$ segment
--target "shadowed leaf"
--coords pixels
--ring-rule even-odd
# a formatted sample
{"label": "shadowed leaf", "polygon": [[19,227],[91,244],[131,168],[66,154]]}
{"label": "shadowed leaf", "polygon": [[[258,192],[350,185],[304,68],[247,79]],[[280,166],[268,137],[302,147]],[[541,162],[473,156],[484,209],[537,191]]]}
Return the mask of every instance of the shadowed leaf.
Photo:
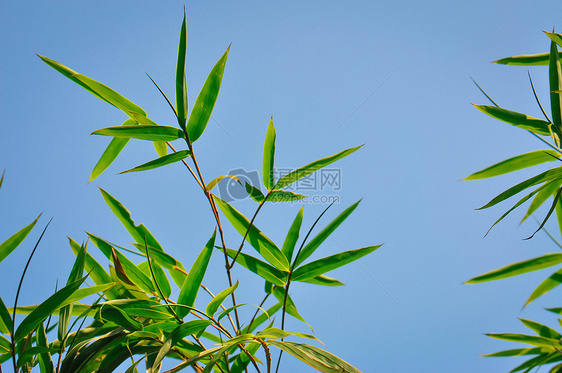
{"label": "shadowed leaf", "polygon": [[[239,253],[235,261],[240,264],[244,267],[263,278],[277,285],[281,286],[285,285],[286,277],[287,272],[283,272],[268,264],[263,262],[258,259],[251,256],[243,253]],[[232,258],[236,257],[237,250],[227,249],[227,254]],[[222,251],[222,247],[218,249]]]}

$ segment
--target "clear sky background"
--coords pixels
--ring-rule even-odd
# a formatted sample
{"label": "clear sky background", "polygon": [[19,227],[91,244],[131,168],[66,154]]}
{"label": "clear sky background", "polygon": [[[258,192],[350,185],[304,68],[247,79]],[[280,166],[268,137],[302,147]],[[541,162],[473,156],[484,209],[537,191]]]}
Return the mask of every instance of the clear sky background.
{"label": "clear sky background", "polygon": [[[530,318],[556,327],[556,317],[541,308],[560,306],[559,290],[521,311],[528,294],[552,271],[481,285],[462,285],[468,278],[506,264],[559,250],[542,234],[523,242],[537,227],[533,219],[518,227],[523,211],[513,214],[483,239],[489,227],[511,204],[485,211],[473,210],[531,173],[527,172],[487,181],[458,181],[471,173],[511,156],[543,147],[526,132],[488,118],[470,105],[487,102],[469,78],[473,76],[501,106],[540,117],[529,85],[526,68],[494,65],[490,61],[517,54],[548,52],[549,40],[541,31],[559,27],[562,5],[559,1],[396,1],[390,2],[366,1],[188,1],[188,90],[195,98],[211,68],[232,42],[219,99],[209,126],[195,146],[207,180],[237,168],[260,171],[263,139],[271,115],[277,130],[276,166],[292,168],[365,142],[363,149],[334,165],[343,170],[339,204],[333,205],[324,224],[356,200],[364,198],[357,210],[318,252],[323,256],[343,250],[384,243],[382,248],[357,262],[330,274],[347,284],[339,289],[296,284],[291,290],[300,311],[329,350],[366,372],[501,372],[516,366],[517,359],[483,358],[477,355],[517,346],[485,337],[484,332],[528,332],[516,318]],[[149,143],[132,142],[106,173],[89,185],[88,177],[109,139],[87,135],[96,129],[123,123],[125,114],[100,101],[40,61],[33,53],[43,54],[108,85],[145,109],[151,118],[161,124],[175,125],[171,112],[144,72],[149,72],[170,96],[174,96],[174,73],[183,2],[113,1],[80,2],[1,2],[0,6],[0,169],[6,169],[6,178],[0,194],[0,242],[45,211],[32,236],[0,267],[0,294],[7,304],[12,303],[19,277],[35,240],[50,217],[55,217],[32,263],[24,284],[21,305],[40,302],[67,278],[73,259],[66,236],[82,242],[87,231],[122,245],[132,241],[101,198],[98,185],[123,202],[137,222],[143,222],[172,254],[190,265],[215,228],[207,204],[188,173],[178,164],[147,173],[120,175],[115,174],[156,157]],[[256,224],[276,242],[281,242],[300,205],[268,205]],[[217,293],[227,286],[220,256],[215,256],[211,265],[217,272],[204,280]],[[548,103],[548,68],[538,67],[531,70],[541,100]],[[255,304],[261,299],[262,283],[246,283],[238,298]],[[307,204],[304,225],[309,227],[326,204]],[[287,356],[282,371],[313,371]],[[253,204],[240,200],[234,206],[250,215]],[[240,237],[229,228],[226,238],[236,246]],[[307,326],[291,321],[287,329],[307,331]],[[244,283],[249,277],[241,267],[233,274]]]}

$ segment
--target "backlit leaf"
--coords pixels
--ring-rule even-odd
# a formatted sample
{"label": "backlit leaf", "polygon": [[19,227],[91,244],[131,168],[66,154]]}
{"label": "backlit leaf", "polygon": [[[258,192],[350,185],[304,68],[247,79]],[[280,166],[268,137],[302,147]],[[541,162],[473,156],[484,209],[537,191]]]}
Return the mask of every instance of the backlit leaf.
{"label": "backlit leaf", "polygon": [[549,53],[542,53],[538,54],[526,55],[521,55],[503,58],[492,62],[496,63],[508,65],[531,66],[545,66],[549,64]]}
{"label": "backlit leaf", "polygon": [[238,286],[238,280],[234,285],[222,291],[214,297],[208,305],[206,309],[206,314],[210,316],[214,315],[217,311],[220,306],[228,296],[229,296],[235,291]]}
{"label": "backlit leaf", "polygon": [[475,173],[463,179],[464,180],[473,180],[493,177],[515,171],[547,162],[554,161],[560,157],[560,153],[553,150],[538,150],[513,157],[493,165]]}
{"label": "backlit leaf", "polygon": [[237,177],[233,175],[221,175],[214,179],[206,185],[206,190],[211,191],[219,182],[225,178],[229,178],[236,181],[241,185],[243,185],[242,184],[238,177]]}
{"label": "backlit leaf", "polygon": [[[251,256],[243,253],[239,253],[235,261],[240,264],[244,267],[263,278],[277,285],[281,286],[285,285],[286,277],[287,272],[282,272],[274,267]],[[237,250],[227,249],[227,254],[232,258],[236,257]]]}
{"label": "backlit leaf", "polygon": [[41,215],[39,215],[33,222],[26,226],[16,233],[14,234],[5,241],[0,244],[0,262],[2,262],[15,248],[19,246],[31,231],[34,227],[38,220]]}
{"label": "backlit leaf", "polygon": [[524,307],[539,297],[545,294],[554,288],[562,283],[562,268],[561,268],[546,279],[534,290],[526,302],[525,301]]}
{"label": "backlit leaf", "polygon": [[205,129],[211,116],[214,107],[219,93],[225,66],[230,48],[229,46],[224,54],[214,66],[206,80],[197,98],[187,122],[187,130],[189,141],[194,143],[201,136]]}
{"label": "backlit leaf", "polygon": [[92,135],[100,135],[111,136],[119,138],[131,138],[154,141],[172,141],[184,137],[184,133],[180,129],[173,127],[157,125],[138,125],[134,126],[119,126],[103,128],[92,132]]}
{"label": "backlit leaf", "polygon": [[562,89],[562,71],[557,46],[554,40],[560,38],[555,35],[557,34],[548,33],[546,34],[552,39],[550,52],[549,65],[549,75],[550,97],[551,109],[553,125],[553,130],[557,136],[554,136],[558,146],[560,146],[560,138],[562,135],[562,96],[560,92]]}
{"label": "backlit leaf", "polygon": [[290,191],[286,190],[275,190],[271,192],[270,192],[269,196],[266,201],[275,202],[291,202],[296,201],[307,198],[309,197]]}
{"label": "backlit leaf", "polygon": [[182,160],[189,156],[191,156],[191,152],[188,150],[182,150],[177,152],[169,154],[135,167],[131,169],[119,173],[122,174],[132,172],[136,172],[148,170],[153,169],[174,163]]}
{"label": "backlit leaf", "polygon": [[295,246],[298,240],[303,218],[304,207],[301,207],[294,220],[287,234],[284,242],[282,247],[282,251],[286,257],[289,262],[291,262]]}
{"label": "backlit leaf", "polygon": [[327,157],[317,160],[289,173],[278,180],[273,189],[280,189],[285,187],[297,181],[330,164],[349,155],[364,145],[348,149]]}
{"label": "backlit leaf", "polygon": [[181,28],[179,41],[177,62],[176,69],[176,109],[179,123],[181,128],[185,130],[185,124],[187,119],[188,105],[188,97],[186,75],[185,71],[186,55],[187,33],[186,14],[184,9],[184,16]]}
{"label": "backlit leaf", "polygon": [[477,109],[490,116],[501,121],[505,122],[540,135],[550,135],[549,124],[548,122],[531,116],[494,106],[486,105],[474,105]]}
{"label": "backlit leaf", "polygon": [[275,183],[274,176],[274,164],[275,146],[276,134],[275,129],[273,124],[273,120],[271,117],[267,130],[264,145],[263,155],[262,176],[264,185],[267,190],[270,191]]}
{"label": "backlit leaf", "polygon": [[514,276],[529,272],[538,270],[562,263],[562,253],[551,253],[538,257],[514,263],[494,270],[475,277],[467,281],[468,284],[497,280]]}
{"label": "backlit leaf", "polygon": [[513,342],[517,342],[529,344],[539,347],[543,347],[552,348],[553,346],[558,348],[560,347],[559,340],[537,336],[528,335],[511,333],[486,333],[489,337],[497,339],[509,341]]}

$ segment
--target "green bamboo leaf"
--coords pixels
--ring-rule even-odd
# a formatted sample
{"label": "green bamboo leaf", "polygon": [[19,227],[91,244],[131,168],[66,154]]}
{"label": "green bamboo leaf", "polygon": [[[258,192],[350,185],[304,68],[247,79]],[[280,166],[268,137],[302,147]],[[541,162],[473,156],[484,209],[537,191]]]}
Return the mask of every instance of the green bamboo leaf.
{"label": "green bamboo leaf", "polygon": [[493,106],[487,105],[477,105],[473,104],[474,107],[486,114],[496,119],[540,135],[550,135],[549,122],[524,114]]}
{"label": "green bamboo leaf", "polygon": [[478,276],[477,276],[465,282],[468,284],[479,283],[488,281],[497,280],[519,275],[525,273],[538,270],[562,263],[562,253],[551,253],[538,257],[514,263],[494,270]]}
{"label": "green bamboo leaf", "polygon": [[139,270],[144,273],[151,274],[150,267],[151,266],[154,273],[155,279],[152,279],[153,287],[155,289],[159,288],[163,292],[164,297],[169,298],[172,292],[171,286],[165,273],[161,266],[153,259],[151,263],[149,267],[148,261],[141,262],[138,266]]}
{"label": "green bamboo leaf", "polygon": [[549,352],[548,350],[543,348],[537,347],[531,348],[523,348],[507,350],[501,351],[494,353],[482,355],[480,356],[487,357],[504,357],[517,356],[534,355],[538,355]]}
{"label": "green bamboo leaf", "polygon": [[208,123],[217,99],[221,84],[226,62],[230,49],[230,45],[224,54],[214,66],[206,80],[197,98],[186,125],[189,142],[195,142],[202,135]]}
{"label": "green bamboo leaf", "polygon": [[188,102],[187,82],[185,70],[186,56],[187,32],[185,8],[184,11],[184,16],[181,28],[179,41],[177,62],[176,69],[176,108],[178,120],[180,127],[185,130],[186,120],[187,120]]}
{"label": "green bamboo leaf", "polygon": [[560,145],[560,138],[562,135],[562,114],[561,110],[562,106],[562,96],[559,92],[562,88],[562,71],[557,46],[554,40],[560,38],[555,36],[557,34],[547,33],[548,36],[552,39],[550,52],[549,65],[549,76],[550,98],[553,126],[553,131],[557,136],[553,136],[559,147]]}
{"label": "green bamboo leaf", "polygon": [[150,246],[158,250],[163,251],[162,247],[154,237],[143,224],[135,225],[134,221],[131,218],[131,213],[116,199],[104,190],[100,188],[100,191],[104,199],[112,211],[135,240],[137,243],[142,245],[141,253],[145,252],[144,246],[146,242]]}
{"label": "green bamboo leaf", "polygon": [[121,110],[130,117],[134,119],[131,113],[137,113],[146,116],[146,112],[141,108],[112,89],[105,85],[95,80],[78,73],[73,75],[75,78],[83,83],[88,87],[95,92],[104,99]]}
{"label": "green bamboo leaf", "polygon": [[228,296],[229,296],[235,291],[238,286],[239,282],[237,281],[234,285],[222,291],[214,297],[208,305],[206,309],[206,314],[210,316],[214,315],[217,311],[220,306]]}
{"label": "green bamboo leaf", "polygon": [[157,125],[137,125],[135,126],[119,126],[109,127],[97,130],[91,133],[93,135],[100,135],[111,136],[119,138],[131,138],[154,141],[171,141],[185,137],[184,134],[180,129],[173,127]]}
{"label": "green bamboo leaf", "polygon": [[546,293],[562,283],[562,268],[561,268],[546,279],[534,290],[525,303],[523,307],[525,307],[533,301]]}
{"label": "green bamboo leaf", "polygon": [[301,281],[308,280],[345,265],[371,253],[380,247],[382,245],[376,245],[343,252],[311,262],[298,268],[294,271],[292,279],[295,281]]}
{"label": "green bamboo leaf", "polygon": [[300,321],[308,325],[312,330],[312,328],[300,314],[297,309],[296,305],[288,293],[286,297],[286,303],[285,300],[286,289],[283,287],[278,286],[273,288],[273,294],[277,299],[280,303],[285,304],[285,312],[290,315],[294,317]]}
{"label": "green bamboo leaf", "polygon": [[[37,355],[41,373],[54,373],[54,365],[50,353],[46,352]],[[48,344],[45,327],[42,322],[37,329],[36,338],[38,348],[39,347],[47,348]]]}
{"label": "green bamboo leaf", "polygon": [[273,123],[273,119],[271,117],[267,130],[264,144],[263,157],[263,174],[262,172],[263,183],[265,187],[268,191],[272,190],[273,185],[275,185],[274,164],[275,147],[276,133]]}
{"label": "green bamboo leaf", "polygon": [[555,330],[549,327],[531,320],[520,318],[520,321],[527,327],[534,331],[542,337],[561,340],[562,335]]}
{"label": "green bamboo leaf", "polygon": [[345,150],[331,156],[326,157],[313,162],[293,171],[279,179],[273,188],[274,189],[280,189],[289,185],[336,161],[349,155],[357,150],[363,146],[363,145]]}
{"label": "green bamboo leaf", "polygon": [[309,365],[316,369],[326,373],[339,373],[343,372],[350,373],[361,373],[358,369],[336,356],[315,346],[292,342],[272,340],[268,340],[268,344],[276,347],[286,352]]}
{"label": "green bamboo leaf", "polygon": [[45,63],[80,86],[85,89],[92,94],[102,100],[112,105],[113,104],[100,95],[86,84],[80,80],[76,78],[77,72],[56,61],[43,56],[37,54],[38,57],[42,59]]}
{"label": "green bamboo leaf", "polygon": [[223,347],[217,352],[215,354],[203,370],[202,373],[210,373],[212,370],[214,366],[218,361],[220,359],[224,357],[226,360],[226,357],[229,353],[237,348],[236,346],[235,346],[228,345]]}
{"label": "green bamboo leaf", "polygon": [[223,176],[219,176],[207,184],[206,189],[207,190],[209,191],[213,189],[219,182],[225,178],[229,178],[237,182],[241,185],[243,185],[242,184],[238,177],[237,177],[233,175],[221,175]]}
{"label": "green bamboo leaf", "polygon": [[[148,249],[150,258],[155,260],[163,267],[167,269],[176,285],[181,288],[187,276],[187,272],[184,267],[183,264],[168,254],[160,250],[148,245]],[[144,244],[134,243],[133,244],[138,250],[142,252],[146,252],[146,248]]]}
{"label": "green bamboo leaf", "polygon": [[282,251],[289,262],[291,262],[295,246],[297,241],[298,241],[300,230],[302,224],[304,209],[304,205],[299,211],[296,216],[287,234],[282,247]]}
{"label": "green bamboo leaf", "polygon": [[163,359],[170,351],[174,347],[184,338],[190,335],[198,334],[207,328],[207,327],[213,323],[209,320],[203,319],[205,320],[194,320],[181,324],[170,333],[159,350],[155,360],[152,365],[154,367],[159,366]]}
{"label": "green bamboo leaf", "polygon": [[[101,175],[117,157],[124,148],[130,139],[124,138],[113,138],[108,146],[105,150],[92,171],[89,181],[89,183]],[[132,119],[127,119],[122,125],[135,125],[138,123]]]}
{"label": "green bamboo leaf", "polygon": [[233,311],[238,308],[244,306],[248,304],[246,303],[241,303],[243,304],[238,304],[234,306],[232,306],[222,311],[217,318],[217,321],[219,321],[225,317]]}
{"label": "green bamboo leaf", "polygon": [[[103,307],[105,305],[110,305],[118,308],[124,311],[128,315],[132,317],[137,317],[150,318],[156,320],[160,320],[166,323],[173,321],[171,325],[172,330],[177,324],[175,319],[165,306],[158,301],[151,299],[125,299],[121,299],[108,301],[99,305],[99,307]],[[159,324],[157,327],[163,330],[165,329]],[[147,331],[151,330],[145,329]]]}
{"label": "green bamboo leaf", "polygon": [[50,315],[57,309],[60,308],[61,303],[62,303],[76,292],[88,276],[86,276],[81,279],[73,283],[62,288],[42,303],[23,320],[22,321],[15,332],[14,339],[16,343],[20,341],[33,331]]}
{"label": "green bamboo leaf", "polygon": [[492,338],[497,339],[504,340],[512,342],[516,342],[525,343],[539,347],[554,348],[552,347],[560,348],[559,340],[537,336],[528,335],[512,333],[486,333],[486,335]]}
{"label": "green bamboo leaf", "polygon": [[16,233],[0,244],[0,262],[2,262],[15,248],[19,246],[28,235],[34,227],[41,215],[41,213],[33,222],[26,226]]}
{"label": "green bamboo leaf", "polygon": [[249,333],[253,332],[255,329],[267,321],[272,321],[272,317],[280,310],[281,310],[283,305],[283,300],[270,307],[266,312],[259,313],[261,314],[257,317],[256,317],[252,324],[242,329],[242,334]]}
{"label": "green bamboo leaf", "polygon": [[[185,281],[180,291],[177,302],[178,304],[193,307],[196,298],[212,254],[213,249],[216,236],[216,229],[212,236],[203,249],[193,264]],[[185,317],[189,313],[189,309],[182,307],[177,309],[178,316],[181,318]]]}
{"label": "green bamboo leaf", "polygon": [[11,316],[1,297],[0,298],[0,333],[2,333],[8,335],[12,333],[12,325],[13,325]]}
{"label": "green bamboo leaf", "polygon": [[132,318],[123,310],[110,304],[105,304],[101,307],[100,314],[102,319],[109,321],[131,332],[141,330],[143,330],[143,324]]}
{"label": "green bamboo leaf", "polygon": [[120,174],[143,171],[153,169],[174,163],[182,160],[189,156],[191,156],[191,152],[188,150],[182,150],[177,152],[169,154],[135,167],[125,171],[120,172]]}
{"label": "green bamboo leaf", "polygon": [[236,257],[236,260],[239,264],[268,281],[280,286],[285,285],[287,274],[287,272],[283,272],[268,264],[263,262],[258,259],[251,256],[243,253],[239,253],[237,257],[236,256],[237,250],[227,249],[227,254],[232,258]]}
{"label": "green bamboo leaf", "polygon": [[562,46],[562,35],[558,33],[550,32],[546,32],[545,30],[545,34],[554,42],[560,46]]}
{"label": "green bamboo leaf", "polygon": [[304,333],[287,331],[274,327],[269,327],[265,329],[256,333],[256,337],[263,339],[278,339],[285,338],[292,335],[302,338],[315,340],[322,343],[319,339],[312,335]]}
{"label": "green bamboo leaf", "polygon": [[219,207],[232,225],[243,237],[246,236],[247,241],[259,252],[261,256],[274,266],[280,270],[289,270],[289,262],[279,248],[263,233],[253,224],[251,226],[249,230],[250,222],[246,217],[226,202],[219,198],[213,195],[214,199]]}
{"label": "green bamboo leaf", "polygon": [[556,179],[562,178],[562,167],[556,167],[526,180],[516,185],[501,193],[495,197],[489,202],[485,205],[478,209],[485,209],[495,205],[511,197],[528,188],[544,182],[549,181]]}
{"label": "green bamboo leaf", "polygon": [[361,201],[361,199],[346,209],[331,222],[319,233],[305,246],[303,248],[295,260],[294,268],[298,266],[303,263],[306,259],[312,255],[315,251],[339,226],[355,209]]}
{"label": "green bamboo leaf", "polygon": [[306,280],[300,280],[300,281],[312,284],[320,285],[325,286],[342,286],[345,284],[338,280],[324,275],[320,275]]}
{"label": "green bamboo leaf", "polygon": [[291,202],[296,201],[307,198],[309,197],[290,191],[284,190],[275,190],[271,192],[270,192],[269,196],[266,201],[275,202]]}
{"label": "green bamboo leaf", "polygon": [[529,66],[547,66],[549,63],[549,53],[542,53],[538,54],[526,55],[521,55],[503,58],[492,62],[496,63],[508,65]]}
{"label": "green bamboo leaf", "polygon": [[[85,264],[85,257],[87,249],[87,244],[82,244],[80,250],[77,255],[70,274],[65,285],[69,285],[76,281],[78,281],[83,275]],[[72,313],[72,309],[73,305],[70,304],[63,307],[59,310],[58,335],[58,339],[62,341],[64,340],[67,334],[68,327],[70,323],[70,318]]]}
{"label": "green bamboo leaf", "polygon": [[516,156],[495,164],[473,174],[461,180],[473,180],[493,177],[530,167],[547,162],[558,160],[560,156],[560,153],[552,150],[539,150]]}
{"label": "green bamboo leaf", "polygon": [[[243,373],[251,361],[245,352],[241,352],[236,356],[232,365],[230,369],[230,373]],[[246,345],[245,349],[247,353],[251,354],[251,355],[256,361],[256,353],[260,350],[261,345],[256,343],[251,343],[253,344]]]}
{"label": "green bamboo leaf", "polygon": [[525,215],[522,219],[520,223],[522,223],[529,217],[550,197],[557,192],[562,184],[562,180],[555,180],[550,182],[545,183],[540,189],[531,203]]}
{"label": "green bamboo leaf", "polygon": [[11,343],[4,337],[0,335],[0,355],[3,355],[10,352],[11,350]]}
{"label": "green bamboo leaf", "polygon": [[246,190],[250,196],[255,202],[262,203],[265,201],[265,197],[261,190],[256,187],[253,186],[247,182],[245,182],[245,186]]}

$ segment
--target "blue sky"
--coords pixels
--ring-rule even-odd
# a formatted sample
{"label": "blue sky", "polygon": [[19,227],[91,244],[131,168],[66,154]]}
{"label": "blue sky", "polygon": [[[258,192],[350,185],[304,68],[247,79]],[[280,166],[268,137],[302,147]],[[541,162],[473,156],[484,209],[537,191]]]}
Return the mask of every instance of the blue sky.
{"label": "blue sky", "polygon": [[[548,51],[549,41],[542,32],[559,26],[562,5],[558,1],[384,2],[362,1],[206,2],[186,2],[188,17],[188,90],[195,97],[213,65],[232,43],[219,98],[211,122],[195,147],[207,180],[235,169],[260,170],[263,139],[271,115],[277,130],[276,166],[292,168],[365,142],[364,148],[334,165],[343,177],[339,203],[330,210],[326,222],[356,200],[364,198],[358,209],[322,248],[322,255],[384,242],[383,247],[357,263],[331,273],[347,285],[336,289],[299,285],[291,289],[299,309],[328,349],[366,372],[499,372],[515,367],[516,360],[477,357],[515,345],[489,339],[484,332],[525,332],[517,317],[534,319],[555,326],[557,319],[540,308],[560,305],[555,294],[520,311],[525,298],[549,272],[482,285],[462,285],[468,278],[505,264],[558,250],[544,235],[523,241],[537,227],[532,220],[518,227],[521,212],[501,223],[484,239],[483,234],[508,205],[485,211],[473,210],[530,173],[525,172],[492,180],[462,183],[459,179],[500,160],[543,146],[527,133],[484,116],[469,103],[487,103],[470,79],[475,78],[501,106],[540,117],[524,68],[490,64],[492,60],[513,55]],[[64,282],[73,262],[66,236],[82,241],[87,231],[122,244],[132,241],[104,203],[96,186],[106,189],[129,208],[137,222],[143,222],[172,254],[190,264],[212,233],[214,223],[202,196],[184,169],[177,165],[145,173],[115,175],[155,157],[152,146],[132,142],[104,175],[88,185],[89,175],[108,139],[87,135],[96,129],[123,123],[124,115],[80,88],[41,62],[33,53],[45,55],[110,86],[145,109],[160,124],[174,124],[170,110],[144,73],[148,72],[173,97],[176,50],[184,3],[43,1],[0,3],[1,106],[0,169],[7,169],[0,197],[0,242],[44,211],[40,226],[55,217],[32,263],[23,287],[22,304],[37,303],[53,290],[57,279]],[[14,296],[18,277],[40,229],[36,230],[22,247],[2,263],[0,296],[9,304]],[[277,242],[281,241],[300,205],[268,206],[258,218],[257,225]],[[540,67],[530,70],[542,101],[548,102],[547,69]],[[262,284],[249,283],[239,295],[250,303],[259,302]],[[307,204],[304,224],[309,226],[326,205]],[[205,280],[217,292],[227,286],[223,273]],[[311,371],[287,357],[283,371]],[[249,215],[253,205],[242,200],[234,205]],[[306,326],[291,322],[287,328],[306,332]],[[242,268],[234,272],[242,281],[249,278]],[[227,229],[227,238],[239,243],[239,236]],[[211,264],[220,272],[219,256]]]}

